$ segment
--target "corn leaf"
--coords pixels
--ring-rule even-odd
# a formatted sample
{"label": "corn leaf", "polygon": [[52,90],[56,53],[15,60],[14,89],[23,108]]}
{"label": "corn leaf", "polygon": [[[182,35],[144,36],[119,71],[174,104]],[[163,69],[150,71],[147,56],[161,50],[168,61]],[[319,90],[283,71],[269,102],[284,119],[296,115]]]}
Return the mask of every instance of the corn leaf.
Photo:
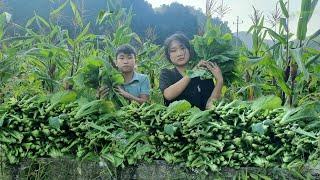
{"label": "corn leaf", "polygon": [[307,67],[308,67],[317,61],[319,61],[320,59],[320,53],[317,55],[313,56],[309,58],[308,59],[305,65]]}
{"label": "corn leaf", "polygon": [[309,37],[307,42],[306,45],[308,45],[310,41],[316,38],[320,35],[320,29],[318,30]]}
{"label": "corn leaf", "polygon": [[39,21],[43,23],[41,24],[44,24],[47,28],[51,28],[50,24],[46,21],[43,17],[36,15],[37,20],[41,20]]}
{"label": "corn leaf", "polygon": [[30,18],[27,22],[25,26],[27,28],[35,21],[36,17],[35,15],[34,17]]}
{"label": "corn leaf", "polygon": [[306,105],[291,109],[288,110],[284,115],[281,121],[280,120],[280,124],[287,124],[302,121],[306,121],[311,122],[316,119],[319,119],[319,116],[317,106],[318,108],[317,104],[312,103],[310,104],[306,104]]}
{"label": "corn leaf", "polygon": [[286,18],[289,18],[289,14],[287,9],[286,6],[286,5],[283,0],[279,0],[280,5],[282,12]]}
{"label": "corn leaf", "polygon": [[283,44],[287,43],[286,42],[286,41],[285,37],[282,36],[271,29],[270,28],[266,28],[270,36],[274,38]]}
{"label": "corn leaf", "polygon": [[78,26],[79,25],[82,29],[83,25],[83,22],[81,16],[77,7],[75,3],[71,0],[70,0],[70,4],[74,15],[75,16],[75,20]]}
{"label": "corn leaf", "polygon": [[91,37],[89,36],[84,36],[88,33],[90,26],[90,21],[83,30],[77,37],[75,40],[75,42],[79,43],[80,42],[86,39],[87,38]]}
{"label": "corn leaf", "polygon": [[56,9],[50,12],[50,16],[57,16],[65,7],[69,1],[70,0],[66,0],[65,2]]}
{"label": "corn leaf", "polygon": [[300,71],[302,72],[304,76],[304,80],[308,81],[309,79],[309,75],[310,77],[309,73],[306,68],[305,65],[302,60],[302,56],[303,52],[302,54],[303,49],[301,48],[297,48],[295,49],[290,49],[290,54],[291,54],[293,58],[296,62]]}
{"label": "corn leaf", "polygon": [[302,0],[301,5],[299,20],[298,22],[297,37],[300,40],[305,40],[307,32],[307,26],[310,19],[313,13],[313,12],[318,0]]}
{"label": "corn leaf", "polygon": [[0,129],[3,125],[4,121],[5,117],[6,119],[7,113],[6,111],[1,117],[0,122]]}
{"label": "corn leaf", "polygon": [[317,137],[315,133],[311,132],[304,131],[303,129],[299,128],[295,129],[290,129],[293,131],[299,134],[307,136],[312,138],[317,139]]}

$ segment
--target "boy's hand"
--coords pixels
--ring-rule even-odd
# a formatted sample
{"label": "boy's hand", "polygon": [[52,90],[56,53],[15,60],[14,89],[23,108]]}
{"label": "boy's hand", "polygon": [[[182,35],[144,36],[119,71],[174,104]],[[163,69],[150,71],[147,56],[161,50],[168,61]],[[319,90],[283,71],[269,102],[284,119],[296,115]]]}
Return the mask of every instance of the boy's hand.
{"label": "boy's hand", "polygon": [[117,86],[117,89],[116,89],[119,94],[124,97],[128,99],[131,99],[132,95],[124,90],[119,86]]}
{"label": "boy's hand", "polygon": [[97,99],[101,99],[106,97],[109,92],[110,88],[109,90],[109,87],[105,86],[104,87],[100,87],[97,91],[96,95]]}

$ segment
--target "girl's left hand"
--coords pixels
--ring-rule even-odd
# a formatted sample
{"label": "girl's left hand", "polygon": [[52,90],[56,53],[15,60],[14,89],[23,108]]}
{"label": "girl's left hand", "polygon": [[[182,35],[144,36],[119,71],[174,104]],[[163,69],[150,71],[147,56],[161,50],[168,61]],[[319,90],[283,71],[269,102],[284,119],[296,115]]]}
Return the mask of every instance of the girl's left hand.
{"label": "girl's left hand", "polygon": [[221,70],[217,64],[215,63],[213,63],[209,61],[206,61],[202,63],[201,66],[206,68],[214,75],[215,79],[219,82],[223,82],[223,78]]}

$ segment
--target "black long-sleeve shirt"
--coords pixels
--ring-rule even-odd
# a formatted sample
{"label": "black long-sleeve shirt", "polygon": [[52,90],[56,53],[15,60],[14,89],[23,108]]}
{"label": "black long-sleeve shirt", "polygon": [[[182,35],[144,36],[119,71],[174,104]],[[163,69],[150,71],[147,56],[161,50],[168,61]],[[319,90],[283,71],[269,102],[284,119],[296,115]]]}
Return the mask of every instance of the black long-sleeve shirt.
{"label": "black long-sleeve shirt", "polygon": [[[206,80],[202,80],[198,77],[194,78],[192,78],[185,90],[177,97],[174,99],[169,101],[164,98],[164,102],[167,107],[171,102],[179,100],[187,100],[193,106],[195,106],[202,110],[205,110],[206,106],[206,104],[213,91],[214,87],[214,83],[212,79]],[[176,68],[172,68],[174,69],[165,69],[161,70],[160,79],[160,88],[162,92],[163,93],[165,89],[174,84],[183,78],[183,77]]]}

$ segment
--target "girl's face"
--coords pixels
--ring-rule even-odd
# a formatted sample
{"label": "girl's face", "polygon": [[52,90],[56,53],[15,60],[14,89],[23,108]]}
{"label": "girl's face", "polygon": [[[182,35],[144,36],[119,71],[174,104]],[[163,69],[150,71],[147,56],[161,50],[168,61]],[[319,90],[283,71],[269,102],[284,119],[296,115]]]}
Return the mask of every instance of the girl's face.
{"label": "girl's face", "polygon": [[188,63],[190,56],[189,50],[182,44],[178,41],[175,40],[171,42],[169,49],[169,53],[171,62],[176,66],[184,66]]}

